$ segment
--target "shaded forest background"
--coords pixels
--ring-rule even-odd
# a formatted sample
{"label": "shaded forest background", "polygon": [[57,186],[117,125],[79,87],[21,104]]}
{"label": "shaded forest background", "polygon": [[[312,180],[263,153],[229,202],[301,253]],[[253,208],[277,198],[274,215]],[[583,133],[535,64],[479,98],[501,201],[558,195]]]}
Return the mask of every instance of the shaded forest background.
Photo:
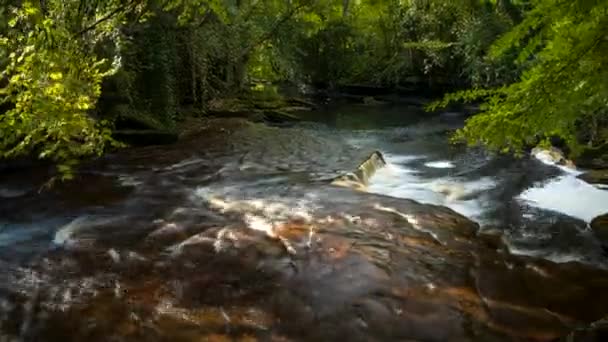
{"label": "shaded forest background", "polygon": [[608,54],[608,1],[596,0],[368,0],[42,0],[38,1],[0,0],[0,97],[0,156],[6,159],[28,154],[57,163],[60,174],[69,179],[80,158],[97,155],[117,144],[111,132],[129,127],[172,131],[180,121],[239,106],[284,101],[282,89],[294,89],[299,93],[322,90],[335,91],[355,84],[398,92],[423,91],[437,96],[450,91],[443,101],[432,104],[431,110],[455,101],[478,101],[481,109],[454,138],[505,152],[517,152],[540,143],[559,142],[574,155],[605,153],[607,138],[608,72],[605,64]]}

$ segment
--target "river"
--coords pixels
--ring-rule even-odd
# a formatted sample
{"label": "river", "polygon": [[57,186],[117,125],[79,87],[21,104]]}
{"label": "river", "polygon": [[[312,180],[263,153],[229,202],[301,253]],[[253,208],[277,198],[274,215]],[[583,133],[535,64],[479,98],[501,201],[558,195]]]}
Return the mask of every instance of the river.
{"label": "river", "polygon": [[[77,180],[39,193],[45,173],[38,170],[7,172],[0,185],[0,341],[141,340],[151,341],[250,340],[286,341],[303,340],[373,340],[468,341],[550,340],[608,314],[608,300],[597,294],[608,289],[607,256],[587,226],[592,217],[607,211],[608,193],[576,179],[576,173],[531,157],[517,158],[487,154],[484,150],[448,144],[449,133],[463,124],[463,113],[426,114],[417,106],[377,106],[347,105],[302,114],[304,122],[279,127],[256,124],[237,119],[207,120],[176,145],[127,149],[84,165]],[[330,186],[329,179],[352,170],[374,150],[380,150],[389,164],[373,176],[366,193]]]}

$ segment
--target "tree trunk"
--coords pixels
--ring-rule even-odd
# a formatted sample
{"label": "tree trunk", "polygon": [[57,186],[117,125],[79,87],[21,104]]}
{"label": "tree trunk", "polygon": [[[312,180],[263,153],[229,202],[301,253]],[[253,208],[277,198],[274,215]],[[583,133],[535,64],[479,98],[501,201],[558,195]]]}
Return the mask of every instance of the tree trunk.
{"label": "tree trunk", "polygon": [[342,3],[343,7],[343,11],[342,14],[343,18],[346,18],[348,16],[349,10],[350,0],[343,0]]}

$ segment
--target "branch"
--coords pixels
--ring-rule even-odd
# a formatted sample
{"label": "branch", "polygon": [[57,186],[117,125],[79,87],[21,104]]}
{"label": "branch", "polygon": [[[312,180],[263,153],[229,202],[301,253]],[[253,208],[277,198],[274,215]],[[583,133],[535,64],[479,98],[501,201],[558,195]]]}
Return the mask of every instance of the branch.
{"label": "branch", "polygon": [[91,25],[83,29],[74,35],[74,37],[82,35],[89,31],[93,30],[96,27],[102,23],[108,20],[109,20],[116,15],[130,7],[136,3],[142,1],[140,0],[132,0],[128,3],[118,7],[109,13],[105,16],[101,18]]}
{"label": "branch", "polygon": [[279,30],[281,26],[294,16],[299,10],[307,6],[307,3],[303,3],[289,10],[281,19],[276,22],[271,29],[264,34],[254,43],[250,45],[241,52],[240,57],[242,58],[246,56],[254,49],[258,46],[262,44],[269,39]]}
{"label": "branch", "polygon": [[197,26],[195,27],[200,28],[206,24],[212,17],[216,16],[216,14],[211,9],[207,9],[202,19],[197,25]]}

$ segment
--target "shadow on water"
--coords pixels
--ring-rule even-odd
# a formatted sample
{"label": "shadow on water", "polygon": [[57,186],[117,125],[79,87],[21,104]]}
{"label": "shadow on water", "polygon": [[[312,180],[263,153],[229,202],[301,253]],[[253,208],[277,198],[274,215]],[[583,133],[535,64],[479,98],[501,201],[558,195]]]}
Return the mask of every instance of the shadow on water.
{"label": "shadow on water", "polygon": [[327,179],[353,168],[373,149],[382,149],[389,157],[413,155],[421,158],[402,158],[396,185],[386,183],[401,194],[428,194],[429,189],[403,187],[405,179],[416,185],[443,178],[467,180],[489,177],[500,179],[490,190],[469,196],[502,204],[483,212],[499,222],[510,222],[518,230],[524,224],[512,220],[525,214],[514,197],[531,184],[553,176],[550,169],[520,174],[517,170],[530,169],[529,161],[491,158],[445,146],[445,133],[457,125],[453,118],[436,120],[421,117],[416,111],[404,125],[403,116],[410,109],[377,107],[385,116],[370,127],[369,108],[361,107],[352,126],[341,114],[329,119],[331,127],[312,122],[281,129],[231,119],[205,121],[196,133],[176,145],[126,150],[86,166],[80,179],[43,194],[25,193],[1,202],[0,259],[0,340],[47,341],[191,341],[258,340],[271,341],[322,340],[383,341],[387,340],[464,341],[551,340],[608,314],[608,299],[600,294],[608,288],[608,271],[576,262],[556,263],[541,258],[511,255],[502,240],[482,238],[478,224],[447,208],[400,198],[328,186]]}

